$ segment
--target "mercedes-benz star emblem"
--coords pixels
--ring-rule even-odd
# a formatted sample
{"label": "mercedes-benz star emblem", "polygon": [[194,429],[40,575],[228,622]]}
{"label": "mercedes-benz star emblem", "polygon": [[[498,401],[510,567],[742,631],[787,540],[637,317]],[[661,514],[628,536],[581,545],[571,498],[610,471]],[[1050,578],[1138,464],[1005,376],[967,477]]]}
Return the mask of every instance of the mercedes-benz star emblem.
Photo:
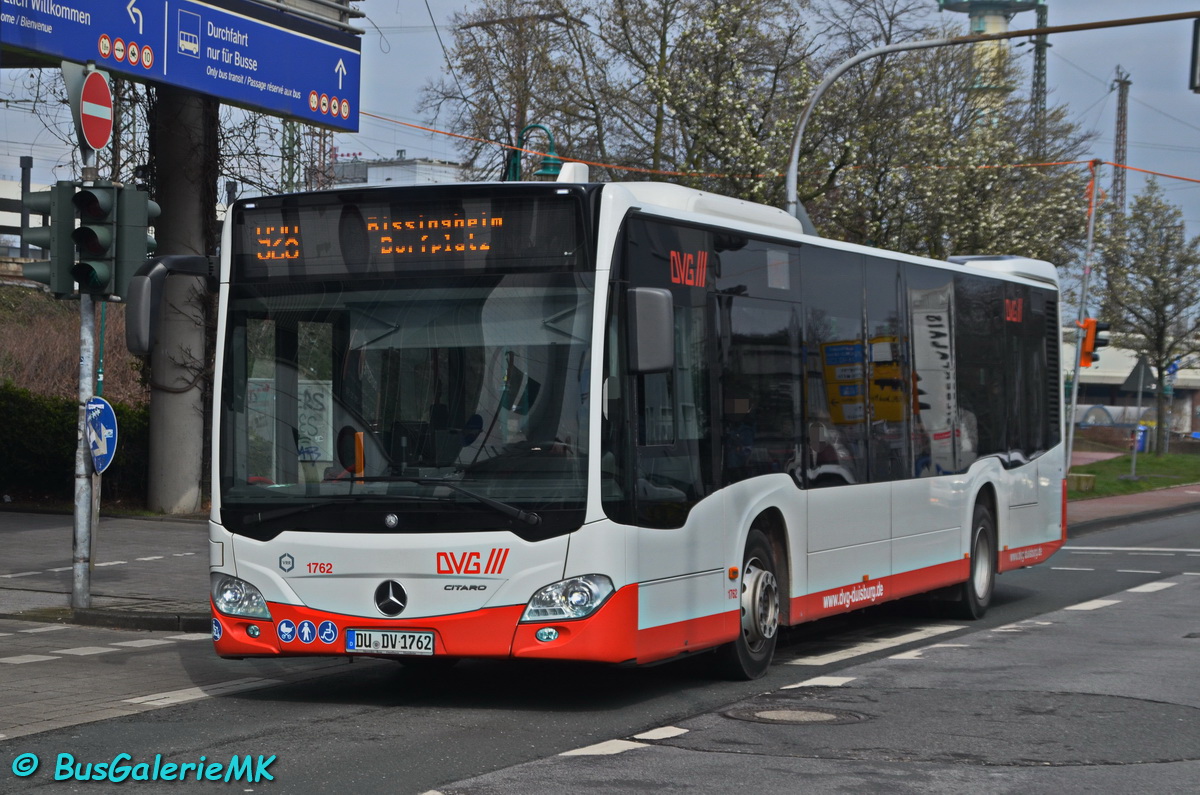
{"label": "mercedes-benz star emblem", "polygon": [[389,580],[381,583],[374,592],[374,599],[377,609],[386,616],[393,617],[398,615],[405,609],[407,602],[407,595],[403,587],[397,581]]}
{"label": "mercedes-benz star emblem", "polygon": [[395,529],[399,524],[399,517],[394,513],[388,513],[384,518],[385,526],[389,529]]}

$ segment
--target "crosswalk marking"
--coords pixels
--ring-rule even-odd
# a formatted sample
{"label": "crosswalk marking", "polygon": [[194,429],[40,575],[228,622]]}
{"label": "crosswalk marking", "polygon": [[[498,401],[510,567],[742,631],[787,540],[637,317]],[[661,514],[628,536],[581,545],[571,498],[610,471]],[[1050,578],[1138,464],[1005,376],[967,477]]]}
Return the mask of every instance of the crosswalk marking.
{"label": "crosswalk marking", "polygon": [[89,656],[118,650],[108,646],[103,647],[95,646],[90,647],[80,647],[68,649],[59,649],[52,652],[54,654],[64,654],[76,656]]}
{"label": "crosswalk marking", "polygon": [[132,698],[123,700],[127,703],[156,706],[165,706],[214,696],[263,688],[282,683],[277,679],[268,679],[252,677],[208,685],[181,689]]}
{"label": "crosswalk marking", "polygon": [[26,655],[21,655],[10,657],[0,658],[0,663],[11,664],[23,664],[55,660],[60,658],[51,656],[31,654]]}

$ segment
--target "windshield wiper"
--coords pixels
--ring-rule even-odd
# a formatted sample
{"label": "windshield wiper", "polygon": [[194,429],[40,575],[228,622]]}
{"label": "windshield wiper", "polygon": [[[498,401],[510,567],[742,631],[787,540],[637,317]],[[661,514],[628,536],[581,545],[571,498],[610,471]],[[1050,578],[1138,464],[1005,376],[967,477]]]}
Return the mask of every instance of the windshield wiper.
{"label": "windshield wiper", "polygon": [[267,510],[245,515],[242,521],[242,525],[249,526],[264,523],[331,506],[340,504],[344,505],[347,501],[358,502],[374,499],[379,499],[383,495],[365,494],[348,494],[335,497],[316,500],[302,504]]}
{"label": "windshield wiper", "polygon": [[284,518],[334,504],[340,500],[327,499],[308,503],[254,513],[245,515],[242,521],[243,525],[249,526]]}
{"label": "windshield wiper", "polygon": [[378,476],[358,477],[350,476],[354,481],[363,482],[398,482],[424,485],[443,486],[470,498],[505,515],[532,526],[538,526],[541,522],[540,515],[494,499],[465,488],[455,483],[446,480],[434,478],[422,478],[398,476]]}

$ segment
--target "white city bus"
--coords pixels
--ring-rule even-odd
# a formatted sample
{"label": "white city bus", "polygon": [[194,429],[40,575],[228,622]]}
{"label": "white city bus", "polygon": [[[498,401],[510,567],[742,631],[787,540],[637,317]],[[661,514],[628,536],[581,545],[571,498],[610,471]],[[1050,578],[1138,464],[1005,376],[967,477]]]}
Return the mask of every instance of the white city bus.
{"label": "white city bus", "polygon": [[211,541],[213,633],[217,653],[225,657],[367,654],[424,664],[461,658],[537,658],[643,664],[706,651],[733,677],[760,677],[770,664],[780,627],[935,590],[968,619],[984,614],[998,573],[1046,560],[1065,540],[1065,477],[1057,278],[1047,262],[1003,257],[941,262],[820,239],[782,210],[667,184],[580,182],[471,184],[347,189],[239,201],[228,215],[222,243]]}

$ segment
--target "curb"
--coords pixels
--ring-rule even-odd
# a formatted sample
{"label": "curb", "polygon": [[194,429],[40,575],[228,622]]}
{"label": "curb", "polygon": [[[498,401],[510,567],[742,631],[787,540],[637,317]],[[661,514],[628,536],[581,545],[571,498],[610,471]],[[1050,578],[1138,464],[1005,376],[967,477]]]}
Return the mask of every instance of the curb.
{"label": "curb", "polygon": [[1068,539],[1116,527],[1134,522],[1164,518],[1200,511],[1200,504],[1193,503],[1112,516],[1074,522],[1068,522],[1067,535]]}
{"label": "curb", "polygon": [[212,630],[211,615],[207,612],[185,613],[171,612],[129,611],[107,608],[87,608],[72,610],[70,617],[70,623],[87,626],[106,628],[153,631],[175,631],[193,633],[207,633]]}

